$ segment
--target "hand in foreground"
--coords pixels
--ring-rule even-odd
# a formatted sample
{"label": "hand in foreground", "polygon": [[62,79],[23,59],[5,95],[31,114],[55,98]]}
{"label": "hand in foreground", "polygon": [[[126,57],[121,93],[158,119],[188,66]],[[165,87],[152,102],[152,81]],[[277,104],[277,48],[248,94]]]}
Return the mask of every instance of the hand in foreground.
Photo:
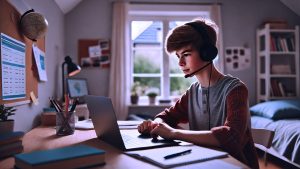
{"label": "hand in foreground", "polygon": [[158,124],[159,123],[151,120],[145,120],[147,121],[143,121],[138,127],[138,131],[142,134],[146,134],[146,135],[150,134],[150,133]]}
{"label": "hand in foreground", "polygon": [[152,130],[150,134],[156,136],[154,135],[158,136],[157,135],[165,139],[169,139],[170,140],[175,139],[175,136],[174,136],[176,132],[176,129],[175,129],[171,127],[165,123],[158,123],[158,125]]}

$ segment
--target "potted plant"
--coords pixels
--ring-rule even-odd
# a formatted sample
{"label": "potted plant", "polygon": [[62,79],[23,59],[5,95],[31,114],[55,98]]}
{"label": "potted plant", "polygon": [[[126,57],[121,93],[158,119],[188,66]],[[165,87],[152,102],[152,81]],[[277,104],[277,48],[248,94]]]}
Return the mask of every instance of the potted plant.
{"label": "potted plant", "polygon": [[155,100],[156,100],[157,93],[153,92],[149,92],[147,95],[149,99],[149,104],[155,104]]}
{"label": "potted plant", "polygon": [[140,86],[139,82],[135,82],[131,88],[131,99],[130,97],[131,101],[131,104],[137,104],[139,99],[138,88]]}
{"label": "potted plant", "polygon": [[14,115],[14,113],[13,112],[17,110],[13,107],[8,107],[3,104],[1,104],[0,107],[0,133],[11,132],[13,131],[14,125],[14,120],[10,119],[8,119],[8,117]]}

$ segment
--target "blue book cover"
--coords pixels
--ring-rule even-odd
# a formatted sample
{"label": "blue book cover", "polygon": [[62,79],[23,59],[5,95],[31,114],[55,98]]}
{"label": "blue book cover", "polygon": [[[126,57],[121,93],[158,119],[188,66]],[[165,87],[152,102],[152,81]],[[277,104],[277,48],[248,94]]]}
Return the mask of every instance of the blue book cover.
{"label": "blue book cover", "polygon": [[23,137],[24,136],[24,132],[20,131],[16,131],[12,132],[9,132],[1,134],[0,135],[0,145],[2,145],[10,143],[17,141]]}
{"label": "blue book cover", "polygon": [[[79,159],[83,157],[100,155],[104,156],[105,152],[105,151],[89,146],[85,145],[84,145],[74,145],[76,146],[72,146],[59,148],[54,149],[37,151],[28,153],[19,154],[15,155],[16,166],[19,167],[18,164],[25,164],[31,166],[36,166],[45,164],[54,163],[65,161],[72,159]],[[103,161],[99,160],[98,159],[98,163],[104,163],[104,159],[103,157]]]}

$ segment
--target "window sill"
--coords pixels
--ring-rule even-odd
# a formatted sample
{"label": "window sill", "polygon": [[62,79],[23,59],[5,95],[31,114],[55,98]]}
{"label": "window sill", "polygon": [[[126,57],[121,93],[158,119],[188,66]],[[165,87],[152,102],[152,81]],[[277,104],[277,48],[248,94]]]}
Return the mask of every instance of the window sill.
{"label": "window sill", "polygon": [[166,107],[164,108],[171,107],[172,105],[172,103],[166,104],[161,104],[157,103],[153,104],[145,103],[139,103],[137,104],[131,104],[127,107],[132,108],[138,108],[136,107],[141,108],[153,108],[158,107],[156,108],[162,107]]}

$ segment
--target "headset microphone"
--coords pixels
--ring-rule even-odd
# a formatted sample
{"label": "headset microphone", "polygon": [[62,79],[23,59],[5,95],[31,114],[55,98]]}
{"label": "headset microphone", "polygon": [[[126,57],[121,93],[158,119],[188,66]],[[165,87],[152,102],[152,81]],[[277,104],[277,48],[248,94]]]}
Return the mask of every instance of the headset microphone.
{"label": "headset microphone", "polygon": [[196,73],[202,70],[208,66],[209,65],[213,63],[211,62],[208,63],[195,71],[189,74],[186,74],[184,77],[186,78],[191,77]]}

